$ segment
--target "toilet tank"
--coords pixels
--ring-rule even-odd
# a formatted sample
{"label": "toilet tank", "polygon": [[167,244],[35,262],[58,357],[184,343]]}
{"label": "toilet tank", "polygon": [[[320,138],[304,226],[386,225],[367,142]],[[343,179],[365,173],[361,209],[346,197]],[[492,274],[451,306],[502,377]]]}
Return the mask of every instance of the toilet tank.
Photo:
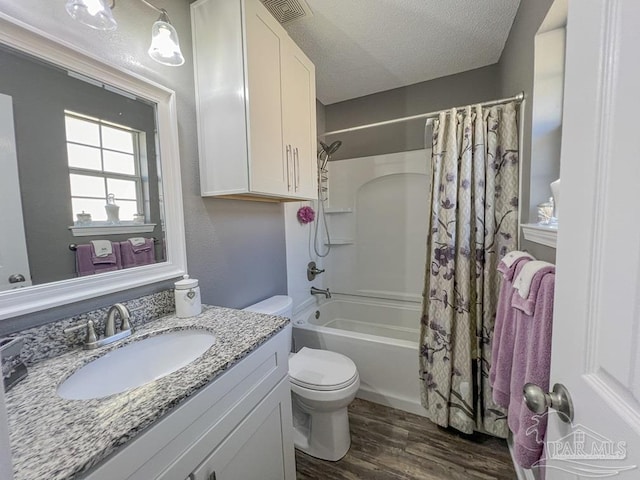
{"label": "toilet tank", "polygon": [[266,299],[262,301],[247,307],[242,310],[266,314],[281,316],[291,318],[292,316],[292,298],[285,295],[278,295]]}

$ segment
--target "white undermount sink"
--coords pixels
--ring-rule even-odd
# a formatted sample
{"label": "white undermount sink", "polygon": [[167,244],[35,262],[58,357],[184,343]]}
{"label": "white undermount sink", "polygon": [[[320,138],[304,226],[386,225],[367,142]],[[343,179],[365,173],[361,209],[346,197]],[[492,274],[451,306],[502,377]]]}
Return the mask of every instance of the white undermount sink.
{"label": "white undermount sink", "polygon": [[215,343],[215,335],[202,330],[185,330],[163,333],[137,341],[112,351],[80,368],[58,386],[57,392],[60,397],[72,400],[83,400],[100,398],[119,393],[144,385],[167,375],[187,365],[205,353]]}

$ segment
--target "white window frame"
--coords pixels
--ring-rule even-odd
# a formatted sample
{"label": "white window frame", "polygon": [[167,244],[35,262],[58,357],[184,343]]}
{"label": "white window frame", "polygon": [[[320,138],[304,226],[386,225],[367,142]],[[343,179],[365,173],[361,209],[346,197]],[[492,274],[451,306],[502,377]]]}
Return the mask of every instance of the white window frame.
{"label": "white window frame", "polygon": [[[142,132],[126,126],[117,124],[71,111],[65,109],[65,119],[69,117],[98,125],[100,146],[70,141],[65,133],[66,144],[76,145],[86,147],[97,148],[100,152],[101,170],[87,169],[68,165],[69,175],[74,174],[95,177],[101,177],[104,183],[105,193],[105,197],[95,196],[81,196],[75,195],[71,192],[70,199],[71,203],[74,198],[86,199],[103,200],[107,203],[107,197],[110,193],[108,187],[108,179],[135,181],[136,199],[121,199],[128,201],[135,200],[137,212],[141,213],[145,212],[144,204],[145,203],[141,165],[141,151],[140,140]],[[126,154],[130,153],[103,147],[102,134],[102,126],[107,126],[111,128],[122,130],[132,134],[133,146],[133,156],[135,172],[133,175],[107,171],[104,167],[104,151]],[[103,221],[95,221],[92,223],[107,223]]]}

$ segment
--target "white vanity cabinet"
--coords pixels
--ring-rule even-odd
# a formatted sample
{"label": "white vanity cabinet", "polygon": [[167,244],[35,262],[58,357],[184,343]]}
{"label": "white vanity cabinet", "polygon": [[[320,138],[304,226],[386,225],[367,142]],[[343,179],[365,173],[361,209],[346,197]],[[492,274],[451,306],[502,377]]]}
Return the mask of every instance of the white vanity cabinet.
{"label": "white vanity cabinet", "polygon": [[213,480],[296,480],[290,390],[288,376],[288,354],[291,341],[291,325],[287,327],[176,409],[84,477],[90,480]]}
{"label": "white vanity cabinet", "polygon": [[260,200],[289,201],[316,198],[316,154],[315,67],[291,39],[283,28],[259,0],[199,0],[191,5],[201,181],[201,195]]}

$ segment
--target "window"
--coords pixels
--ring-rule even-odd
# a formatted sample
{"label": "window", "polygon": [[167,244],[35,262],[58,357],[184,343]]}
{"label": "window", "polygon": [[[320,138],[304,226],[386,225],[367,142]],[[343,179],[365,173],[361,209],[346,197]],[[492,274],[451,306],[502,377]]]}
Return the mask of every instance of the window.
{"label": "window", "polygon": [[140,162],[140,133],[130,128],[66,111],[65,115],[66,135],[73,219],[81,212],[90,213],[94,222],[107,221],[107,215],[104,207],[107,202],[107,195],[113,194],[119,207],[119,217],[121,221],[132,221],[134,214],[144,211]]}

